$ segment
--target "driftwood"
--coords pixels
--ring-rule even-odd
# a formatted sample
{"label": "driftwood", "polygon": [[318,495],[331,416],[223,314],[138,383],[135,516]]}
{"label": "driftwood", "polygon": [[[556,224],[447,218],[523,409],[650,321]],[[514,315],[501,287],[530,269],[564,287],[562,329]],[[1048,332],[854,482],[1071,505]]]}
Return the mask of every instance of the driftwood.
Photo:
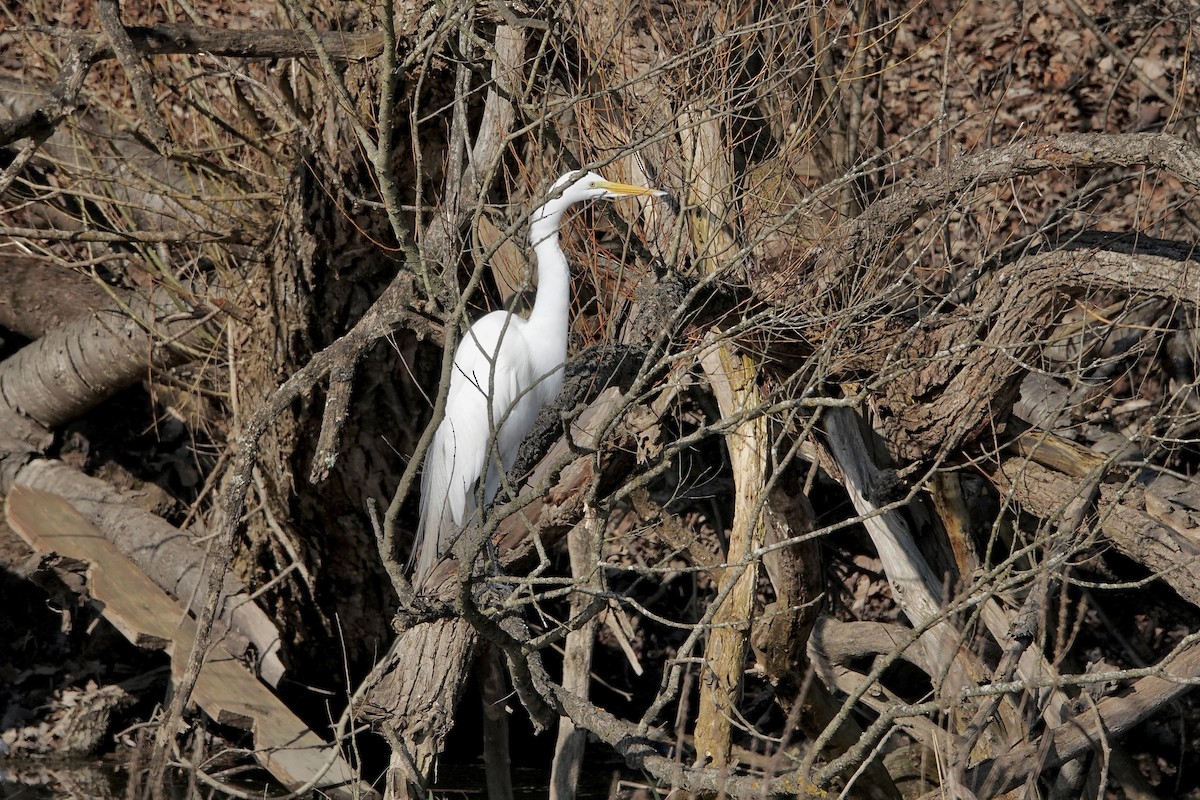
{"label": "driftwood", "polygon": [[179,294],[158,288],[150,298],[129,297],[127,304],[106,306],[51,330],[0,364],[0,396],[4,397],[2,413],[22,415],[49,429],[75,418],[117,392],[141,380],[149,369],[164,369],[191,359],[208,348],[204,326],[207,312],[182,308]]}
{"label": "driftwood", "polygon": [[[864,444],[847,437],[845,419],[853,413],[836,407],[827,411],[832,457],[868,529],[872,531],[897,598],[929,645],[910,657],[931,678],[941,697],[914,709],[892,694],[875,694],[881,672],[849,678],[825,672],[830,685],[875,708],[882,717],[862,739],[814,777],[826,784],[837,772],[861,763],[875,742],[900,720],[929,747],[956,754],[956,768],[945,780],[965,788],[1012,786],[1033,769],[1026,762],[1014,774],[1007,742],[1026,736],[1027,727],[1010,694],[1024,692],[1038,695],[1038,722],[1047,725],[1046,741],[1066,741],[1082,723],[1061,686],[1065,680],[1030,643],[1028,629],[1037,607],[1056,583],[1051,579],[1039,584],[1029,604],[1014,615],[987,598],[979,604],[986,630],[1004,654],[991,669],[963,650],[963,634],[948,620],[946,586],[913,544],[911,535],[896,537],[908,525],[898,513],[903,504],[887,509],[887,482],[874,467],[863,467]],[[877,430],[892,451],[904,458],[953,451],[981,437],[1014,402],[1023,374],[1020,353],[1031,352],[1067,296],[1085,286],[1127,291],[1134,279],[1138,291],[1194,303],[1194,262],[1151,241],[1125,251],[1110,249],[1114,242],[1083,238],[1079,247],[1030,255],[983,280],[973,302],[913,335],[882,327],[881,342],[847,355],[843,368],[878,370],[884,356],[917,366],[885,385],[882,406],[888,410]],[[1013,477],[996,478],[1015,500],[1029,494],[1028,510],[1037,514],[1065,508],[1065,518],[1076,520],[1086,504],[1063,504],[1063,494],[1034,500],[1035,483],[1053,489],[1054,481],[1025,468],[1035,479],[1020,488]],[[609,742],[614,723],[575,698],[550,690],[555,705]],[[658,774],[680,787],[722,786],[732,793],[742,787],[737,778],[696,768],[683,772],[673,768]],[[1025,167],[1033,171],[1083,158],[1077,142],[1033,148],[1039,155]],[[877,643],[875,653],[893,659],[922,640],[905,631]],[[952,735],[918,716],[952,708],[964,725],[961,735]],[[1137,152],[1128,158],[1150,158],[1159,150],[1171,152],[1170,142],[1129,140],[1123,145]],[[767,791],[792,791],[807,784],[808,771],[779,775]],[[1025,432],[1024,445],[1062,462],[1062,450],[1035,443],[1041,432]],[[740,448],[748,445],[733,404],[724,414]],[[633,762],[645,766],[658,763],[635,745],[621,749]],[[1081,753],[1076,742],[1062,754],[1040,763],[1057,767]],[[1184,519],[1164,500],[1155,513],[1186,527]],[[963,512],[962,501],[947,500],[940,507],[948,520]],[[969,549],[957,552],[961,565],[980,563]],[[980,752],[987,754],[987,771],[969,766]],[[1115,535],[1131,542],[1138,523],[1126,519],[1128,533]],[[1067,480],[1062,490],[1080,492],[1079,477]],[[526,527],[511,534],[529,550]],[[544,511],[546,501],[535,501],[526,514]],[[732,698],[734,692],[717,682],[717,694]],[[721,733],[704,734],[721,749]],[[988,687],[989,681],[1012,687],[1004,692]],[[481,538],[460,552],[477,551]],[[818,737],[817,747],[826,744],[832,733]],[[1042,161],[1045,152],[1068,154]],[[707,753],[720,765],[720,754],[710,748]],[[753,492],[738,504],[753,504]],[[829,654],[815,651],[814,658],[827,659]],[[734,636],[731,652],[740,652]],[[452,636],[467,636],[465,627]],[[1051,561],[1061,553],[1051,548]]]}
{"label": "driftwood", "polygon": [[[27,462],[2,487],[5,493],[20,485],[65,498],[148,577],[185,607],[194,611],[207,577],[207,555],[187,534],[123,496],[104,481],[83,474],[58,460],[39,458]],[[232,628],[225,645],[240,657],[253,648],[255,668],[268,683],[275,686],[286,671],[279,657],[280,637],[275,625],[249,597],[248,589],[231,576],[225,575],[222,602],[222,627]]]}
{"label": "driftwood", "polygon": [[[1055,767],[1112,738],[1118,738],[1164,705],[1175,701],[1194,688],[1196,676],[1200,674],[1200,649],[1190,642],[1188,647],[1178,649],[1160,665],[1147,670],[1150,674],[1136,681],[1117,696],[1106,698],[1097,703],[1093,713],[1081,715],[1070,725],[1060,727],[1045,741],[1021,744],[1002,757],[986,761],[968,772],[967,785],[975,787],[981,797],[990,792],[1002,792],[1020,785],[1042,769]],[[1100,680],[1106,677],[1102,674],[1091,676]],[[1119,677],[1128,677],[1128,673],[1122,672]]]}
{"label": "driftwood", "polygon": [[[207,554],[183,532],[124,497],[105,482],[83,474],[56,459],[42,458],[37,453],[49,442],[47,430],[72,419],[144,377],[148,368],[161,370],[190,358],[189,348],[204,344],[203,316],[180,312],[178,295],[159,289],[152,300],[130,297],[128,304],[82,308],[62,325],[50,330],[0,365],[0,419],[8,420],[5,440],[0,442],[0,492],[21,484],[69,498],[90,521],[162,588],[188,607],[198,602],[205,578]],[[249,591],[230,575],[223,577],[222,620],[235,631],[228,644],[241,656],[252,643],[258,656],[257,666],[266,681],[275,685],[285,672],[279,657],[280,638],[274,624],[248,597]],[[45,323],[44,317],[27,317],[31,328]]]}
{"label": "driftwood", "polygon": [[477,632],[462,618],[449,618],[420,624],[401,632],[377,669],[380,676],[363,705],[356,713],[380,726],[392,749],[387,791],[390,797],[407,796],[410,787],[425,787],[434,768],[434,761],[454,723],[454,713],[470,673],[477,640]]}
{"label": "driftwood", "polygon": [[[1112,546],[1164,582],[1189,603],[1200,604],[1200,578],[1195,567],[1200,561],[1200,541],[1194,516],[1200,509],[1195,485],[1170,476],[1158,476],[1145,485],[1115,467],[1099,486],[1095,498],[1087,494],[1077,478],[1035,462],[1041,449],[1040,443],[1031,458],[1014,457],[1004,460],[994,474],[996,483],[1032,514],[1064,524],[1076,517],[1082,505],[1089,516],[1094,515],[1098,530]],[[1037,438],[1035,434],[1025,434],[1030,439]]]}
{"label": "driftwood", "polygon": [[[86,594],[99,605],[104,616],[133,644],[170,652],[176,677],[183,671],[184,657],[195,645],[195,624],[184,607],[171,599],[65,500],[53,494],[21,486],[9,490],[5,509],[8,522],[37,552],[58,554],[88,563]],[[195,701],[213,720],[253,733],[257,760],[290,789],[315,788],[333,798],[372,796],[370,787],[359,785],[351,765],[341,757],[338,748],[327,745],[277,699],[222,643],[218,641],[210,652],[194,695]]]}

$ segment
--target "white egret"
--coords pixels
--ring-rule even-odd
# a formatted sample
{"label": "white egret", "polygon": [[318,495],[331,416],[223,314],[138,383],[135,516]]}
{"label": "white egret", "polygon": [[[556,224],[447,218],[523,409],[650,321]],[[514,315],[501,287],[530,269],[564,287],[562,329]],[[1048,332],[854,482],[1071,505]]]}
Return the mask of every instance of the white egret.
{"label": "white egret", "polygon": [[501,484],[501,470],[510,469],[541,408],[556,398],[562,384],[567,347],[570,292],[569,266],[558,242],[562,215],[571,206],[592,199],[607,199],[666,194],[653,189],[612,182],[593,172],[581,174],[575,170],[560,177],[551,188],[549,200],[531,215],[530,238],[536,256],[538,280],[534,307],[526,320],[504,309],[487,314],[472,325],[455,352],[445,413],[426,454],[422,478],[415,581],[421,584],[444,555],[453,537],[477,510],[478,482],[486,472],[483,499],[485,505],[493,500]]}

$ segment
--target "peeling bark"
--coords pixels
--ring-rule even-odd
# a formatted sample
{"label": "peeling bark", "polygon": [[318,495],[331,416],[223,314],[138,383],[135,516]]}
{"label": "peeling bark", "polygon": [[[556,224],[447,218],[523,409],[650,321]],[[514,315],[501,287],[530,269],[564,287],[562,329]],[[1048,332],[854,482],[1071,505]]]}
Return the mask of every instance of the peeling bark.
{"label": "peeling bark", "polygon": [[211,334],[205,327],[209,314],[189,309],[175,292],[157,288],[149,297],[131,297],[126,308],[111,305],[49,332],[0,364],[0,410],[18,413],[50,429],[75,418],[121,390],[145,378],[148,372],[181,363],[211,347]]}

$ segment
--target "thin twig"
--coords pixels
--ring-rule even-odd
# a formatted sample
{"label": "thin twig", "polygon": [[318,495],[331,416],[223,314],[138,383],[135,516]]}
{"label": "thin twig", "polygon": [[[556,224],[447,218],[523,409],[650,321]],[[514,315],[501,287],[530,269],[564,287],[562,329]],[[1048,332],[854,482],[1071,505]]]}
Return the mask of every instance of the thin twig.
{"label": "thin twig", "polygon": [[158,111],[149,75],[142,66],[135,51],[133,43],[120,18],[120,8],[118,0],[97,0],[96,9],[100,24],[109,40],[110,47],[124,70],[143,122],[149,130],[151,139],[162,154],[169,155],[174,148],[171,137]]}

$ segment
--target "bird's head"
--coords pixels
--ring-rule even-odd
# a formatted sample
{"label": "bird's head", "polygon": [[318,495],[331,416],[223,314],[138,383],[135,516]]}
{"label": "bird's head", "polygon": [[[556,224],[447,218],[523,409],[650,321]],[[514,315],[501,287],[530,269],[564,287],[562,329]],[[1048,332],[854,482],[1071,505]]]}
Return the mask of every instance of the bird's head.
{"label": "bird's head", "polygon": [[559,218],[566,209],[575,204],[596,199],[615,199],[640,196],[659,196],[667,193],[651,188],[613,182],[594,172],[572,171],[561,176],[552,186],[549,192],[549,200],[534,213],[533,221],[557,226]]}
{"label": "bird's head", "polygon": [[561,176],[552,187],[550,193],[553,198],[561,189],[561,198],[565,205],[570,205],[575,203],[593,199],[615,199],[638,196],[660,196],[667,193],[655,189],[610,181],[595,172],[580,173],[579,171],[572,171]]}
{"label": "bird's head", "polygon": [[613,182],[594,172],[571,171],[562,176],[552,185],[547,202],[533,212],[530,236],[534,244],[556,238],[562,214],[572,205],[595,199],[615,199],[640,196],[661,196],[667,193],[655,189]]}

